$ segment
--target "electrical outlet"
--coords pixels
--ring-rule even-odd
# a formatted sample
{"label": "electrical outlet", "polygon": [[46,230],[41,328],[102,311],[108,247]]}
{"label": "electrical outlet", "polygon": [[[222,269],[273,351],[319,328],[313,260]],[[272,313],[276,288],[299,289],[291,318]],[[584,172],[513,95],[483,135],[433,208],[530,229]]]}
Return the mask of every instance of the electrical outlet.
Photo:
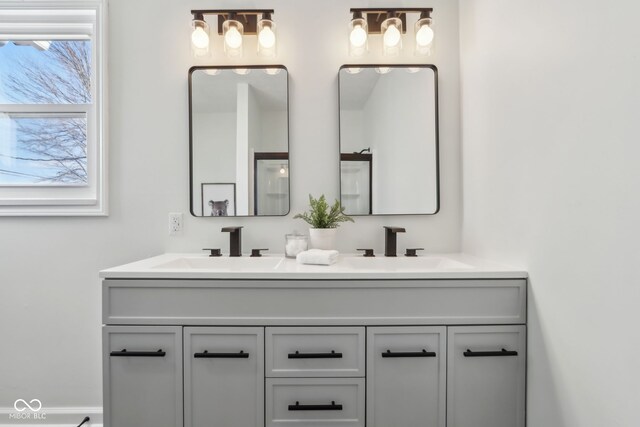
{"label": "electrical outlet", "polygon": [[183,231],[183,213],[169,213],[169,235],[174,236],[181,235]]}

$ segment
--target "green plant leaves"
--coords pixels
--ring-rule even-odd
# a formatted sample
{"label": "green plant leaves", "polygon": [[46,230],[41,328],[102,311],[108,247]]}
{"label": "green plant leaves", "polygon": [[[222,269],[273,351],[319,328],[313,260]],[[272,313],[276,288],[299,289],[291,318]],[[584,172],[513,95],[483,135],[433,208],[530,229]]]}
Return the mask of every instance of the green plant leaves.
{"label": "green plant leaves", "polygon": [[331,207],[327,202],[325,196],[321,195],[319,199],[314,199],[312,195],[309,195],[309,199],[310,211],[295,215],[293,219],[302,219],[312,226],[314,228],[319,228],[323,229],[330,228],[337,228],[341,222],[355,222],[352,218],[344,214],[344,210],[337,199]]}

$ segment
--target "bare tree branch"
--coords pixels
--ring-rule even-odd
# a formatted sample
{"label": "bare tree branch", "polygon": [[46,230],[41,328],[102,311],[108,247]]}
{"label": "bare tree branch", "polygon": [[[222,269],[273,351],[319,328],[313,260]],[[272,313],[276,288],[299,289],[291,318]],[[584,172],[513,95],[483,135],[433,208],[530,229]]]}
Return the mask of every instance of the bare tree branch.
{"label": "bare tree branch", "polygon": [[[7,92],[13,102],[32,104],[88,104],[92,102],[91,87],[91,51],[89,42],[67,41],[54,41],[46,52],[42,52],[43,60],[26,59],[20,62],[15,73],[9,75],[5,83]],[[67,183],[87,182],[87,142],[86,123],[85,119],[69,118],[48,118],[35,117],[16,120],[18,141],[22,150],[33,155],[33,159],[26,156],[7,156],[17,160],[52,163],[53,175],[41,179],[45,181]]]}

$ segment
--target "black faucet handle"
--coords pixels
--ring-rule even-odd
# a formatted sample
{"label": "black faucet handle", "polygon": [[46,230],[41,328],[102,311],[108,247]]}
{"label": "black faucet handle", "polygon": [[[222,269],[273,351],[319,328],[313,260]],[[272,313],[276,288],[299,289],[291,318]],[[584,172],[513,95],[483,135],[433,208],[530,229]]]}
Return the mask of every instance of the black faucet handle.
{"label": "black faucet handle", "polygon": [[375,249],[357,249],[357,251],[364,251],[363,257],[375,257],[374,250]]}
{"label": "black faucet handle", "polygon": [[392,233],[402,233],[406,232],[405,228],[401,227],[387,226],[383,226],[384,229]]}
{"label": "black faucet handle", "polygon": [[221,251],[221,249],[217,248],[203,248],[203,250],[211,251],[209,257],[218,257],[222,256]]}
{"label": "black faucet handle", "polygon": [[221,230],[221,232],[236,232],[242,229],[244,227],[242,226],[231,226],[227,227],[223,227]]}
{"label": "black faucet handle", "polygon": [[267,248],[263,248],[265,249],[253,249],[252,248],[250,257],[262,257],[261,251],[266,251],[270,250]]}
{"label": "black faucet handle", "polygon": [[422,251],[425,249],[423,248],[407,248],[406,251],[405,256],[408,257],[417,257],[417,251]]}

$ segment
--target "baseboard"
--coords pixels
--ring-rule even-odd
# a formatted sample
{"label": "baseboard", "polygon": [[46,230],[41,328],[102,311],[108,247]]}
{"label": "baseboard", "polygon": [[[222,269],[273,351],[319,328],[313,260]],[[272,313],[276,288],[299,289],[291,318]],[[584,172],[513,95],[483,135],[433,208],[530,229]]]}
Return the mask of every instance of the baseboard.
{"label": "baseboard", "polygon": [[[83,427],[102,427],[103,423],[103,411],[102,407],[57,407],[55,408],[43,407],[37,412],[32,412],[29,408],[20,413],[12,407],[8,408],[0,408],[0,427],[16,426],[23,427],[35,427],[39,426],[56,427],[76,427],[86,416],[90,417],[90,421],[83,425]],[[16,418],[19,413],[21,418]]]}

